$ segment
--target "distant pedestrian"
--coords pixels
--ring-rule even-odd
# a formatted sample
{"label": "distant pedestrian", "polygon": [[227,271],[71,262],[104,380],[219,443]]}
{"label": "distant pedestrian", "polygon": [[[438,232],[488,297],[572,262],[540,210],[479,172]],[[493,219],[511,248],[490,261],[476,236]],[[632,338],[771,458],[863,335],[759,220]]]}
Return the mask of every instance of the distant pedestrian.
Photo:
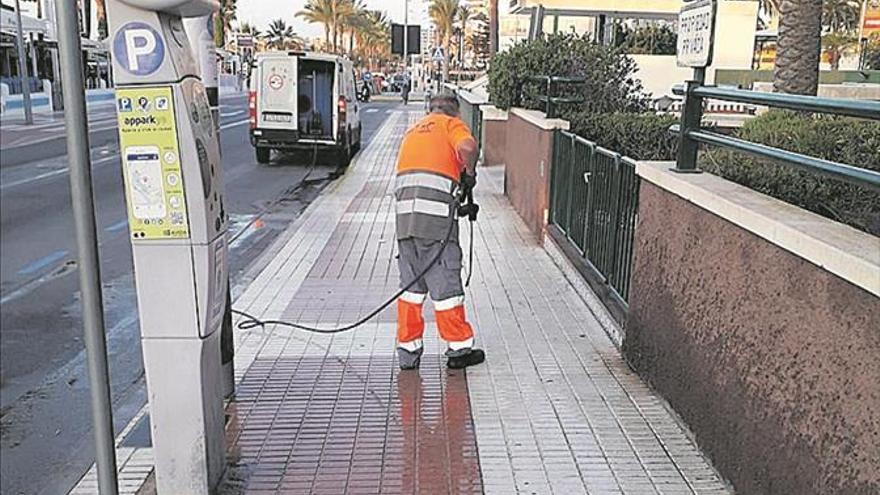
{"label": "distant pedestrian", "polygon": [[401,88],[401,94],[404,105],[408,104],[408,100],[410,91],[411,83],[410,79],[407,76],[402,83]]}

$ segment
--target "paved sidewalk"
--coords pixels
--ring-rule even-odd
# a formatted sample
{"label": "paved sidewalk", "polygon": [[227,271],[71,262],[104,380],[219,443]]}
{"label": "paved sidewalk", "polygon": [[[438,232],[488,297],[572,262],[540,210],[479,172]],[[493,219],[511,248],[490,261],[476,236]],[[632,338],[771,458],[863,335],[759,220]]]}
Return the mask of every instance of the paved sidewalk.
{"label": "paved sidewalk", "polygon": [[[651,494],[729,493],[722,481],[655,394],[629,370],[596,319],[548,255],[533,239],[501,193],[501,169],[483,169],[476,194],[483,207],[475,232],[475,266],[466,308],[488,361],[465,372],[447,370],[428,304],[425,355],[419,372],[398,372],[395,356],[395,306],[356,331],[329,336],[271,328],[237,332],[236,364],[237,393],[229,408],[228,444],[230,468],[220,490],[222,494],[317,493],[596,494]],[[233,305],[263,318],[289,318],[303,323],[331,326],[356,319],[387,297],[397,286],[392,189],[394,158],[406,126],[423,114],[419,109],[398,107],[342,179],[327,189],[278,243],[275,256]],[[141,472],[149,448],[126,453]]]}

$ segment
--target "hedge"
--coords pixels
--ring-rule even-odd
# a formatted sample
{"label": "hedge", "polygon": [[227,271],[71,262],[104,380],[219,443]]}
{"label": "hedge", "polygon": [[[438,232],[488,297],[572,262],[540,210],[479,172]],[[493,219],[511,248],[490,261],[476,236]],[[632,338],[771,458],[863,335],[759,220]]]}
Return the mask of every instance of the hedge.
{"label": "hedge", "polygon": [[[875,235],[880,235],[880,193],[830,178],[803,172],[788,166],[713,147],[700,154],[700,165],[702,169],[753,189]],[[859,119],[828,116],[814,116],[775,109],[748,122],[735,135],[743,139],[880,172],[880,122]]]}
{"label": "hedge", "polygon": [[[496,55],[490,65],[488,90],[491,103],[504,110],[514,105],[534,109],[542,107],[534,97],[538,91],[533,91],[521,102],[519,98],[520,87],[526,77],[540,75],[582,77],[586,79],[586,85],[567,86],[566,96],[581,96],[585,103],[577,105],[577,111],[594,113],[617,112],[638,112],[648,109],[648,98],[635,74],[637,68],[635,62],[619,48],[603,46],[593,43],[588,36],[578,36],[571,34],[552,34],[533,40],[522,41],[509,49]],[[560,109],[565,116],[566,106]]]}
{"label": "hedge", "polygon": [[586,112],[577,112],[567,116],[571,123],[571,131],[601,146],[637,160],[675,160],[678,138],[667,131],[671,125],[678,122],[678,118],[671,115],[658,115],[651,113],[624,113],[594,114]]}

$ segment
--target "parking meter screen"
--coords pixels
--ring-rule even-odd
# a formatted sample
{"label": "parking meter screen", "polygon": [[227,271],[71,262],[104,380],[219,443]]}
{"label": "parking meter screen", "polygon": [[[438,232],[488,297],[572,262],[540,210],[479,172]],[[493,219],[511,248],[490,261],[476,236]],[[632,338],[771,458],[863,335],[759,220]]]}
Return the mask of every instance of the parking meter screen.
{"label": "parking meter screen", "polygon": [[134,146],[125,149],[125,162],[128,168],[128,178],[131,185],[131,206],[134,217],[138,219],[159,222],[167,215],[161,165],[159,157],[159,148],[155,146]]}

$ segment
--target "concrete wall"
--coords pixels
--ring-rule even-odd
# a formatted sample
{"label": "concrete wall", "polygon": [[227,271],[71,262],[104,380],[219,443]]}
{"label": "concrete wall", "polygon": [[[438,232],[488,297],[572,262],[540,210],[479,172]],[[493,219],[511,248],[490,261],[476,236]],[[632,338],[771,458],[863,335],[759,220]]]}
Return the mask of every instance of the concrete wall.
{"label": "concrete wall", "polygon": [[534,234],[537,240],[542,241],[549,202],[549,181],[553,147],[553,136],[556,128],[568,129],[568,122],[560,119],[546,119],[543,113],[537,111],[514,108],[508,112],[505,158],[505,190],[514,208],[523,219]]}
{"label": "concrete wall", "polygon": [[629,313],[623,349],[627,359],[670,403],[689,426],[700,445],[739,494],[880,494],[880,259],[880,240],[707,174],[683,175],[668,172],[669,164],[640,164],[641,186]]}
{"label": "concrete wall", "polygon": [[505,152],[507,144],[507,129],[508,113],[491,105],[481,105],[482,119],[482,152],[483,164],[486,166],[500,165],[505,163]]}

